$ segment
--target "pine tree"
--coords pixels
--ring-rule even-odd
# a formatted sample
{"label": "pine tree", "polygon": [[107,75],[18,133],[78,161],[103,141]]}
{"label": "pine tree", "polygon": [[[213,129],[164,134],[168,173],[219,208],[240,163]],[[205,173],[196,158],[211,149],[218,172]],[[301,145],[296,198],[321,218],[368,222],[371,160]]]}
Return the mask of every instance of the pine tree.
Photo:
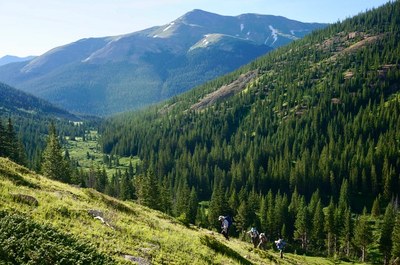
{"label": "pine tree", "polygon": [[162,211],[168,214],[171,214],[172,216],[172,205],[171,186],[168,178],[167,177],[163,179],[162,184],[160,187],[161,206],[160,207]]}
{"label": "pine tree", "polygon": [[324,241],[325,237],[324,230],[324,215],[321,200],[319,200],[315,208],[315,210],[313,214],[311,226],[311,237],[310,235],[311,240],[311,244],[314,248],[315,250],[320,251],[325,248],[324,247],[325,243]]}
{"label": "pine tree", "polygon": [[350,247],[353,229],[353,223],[351,215],[351,211],[350,207],[347,207],[344,213],[343,220],[342,224],[344,224],[342,228],[339,232],[339,241],[341,250],[343,250],[346,256],[349,257],[350,255]]}
{"label": "pine tree", "polygon": [[49,129],[49,135],[47,140],[47,144],[45,149],[43,152],[43,158],[41,166],[42,171],[43,175],[49,178],[66,182],[69,182],[70,178],[70,174],[68,164],[63,158],[61,146],[58,139],[54,123],[51,123]]}
{"label": "pine tree", "polygon": [[[122,176],[120,184],[120,193],[119,198],[123,200],[129,200],[133,199],[134,195],[134,189],[128,171],[126,170],[124,174]],[[99,177],[98,183],[100,180],[105,183],[103,184],[102,182],[102,186],[103,185],[107,184],[104,181],[104,176],[105,175],[101,174],[102,176],[101,178]]]}
{"label": "pine tree", "polygon": [[333,198],[332,197],[330,203],[327,209],[325,220],[324,229],[327,235],[327,244],[326,244],[328,252],[328,256],[332,256],[332,251],[334,244],[334,240],[336,232],[335,221],[335,206],[333,202]]}
{"label": "pine tree", "polygon": [[247,230],[251,225],[251,220],[247,217],[249,217],[249,212],[250,212],[246,201],[244,199],[240,204],[240,205],[235,216],[235,222],[238,232],[243,232]]}
{"label": "pine tree", "polygon": [[214,184],[214,189],[211,198],[208,215],[208,220],[212,227],[219,229],[220,227],[220,223],[218,223],[218,217],[221,215],[227,215],[228,209],[227,204],[225,201],[222,185],[218,184]]}
{"label": "pine tree", "polygon": [[367,248],[372,241],[372,233],[371,226],[368,221],[368,218],[366,212],[366,208],[364,208],[363,214],[359,217],[356,223],[354,231],[354,241],[356,245],[356,247],[360,249],[361,251],[361,261],[364,262],[366,261],[367,252]]}
{"label": "pine tree", "polygon": [[392,235],[392,244],[393,244],[391,253],[392,255],[392,260],[396,260],[399,261],[400,259],[400,213],[397,213],[396,220],[393,230]]}
{"label": "pine tree", "polygon": [[305,203],[304,197],[303,197],[300,202],[299,209],[296,217],[295,226],[295,230],[294,235],[295,239],[299,239],[301,242],[301,248],[306,251],[307,251],[308,236],[309,230],[309,226],[308,228],[309,223],[309,219],[308,214],[307,207]]}
{"label": "pine tree", "polygon": [[374,201],[373,204],[372,208],[371,209],[371,215],[374,217],[378,217],[380,214],[380,205],[379,205],[380,203],[379,196],[377,196]]}
{"label": "pine tree", "polygon": [[393,244],[392,239],[393,230],[396,218],[396,217],[392,203],[391,204],[390,202],[386,208],[382,224],[380,231],[381,233],[379,241],[379,248],[382,253],[384,256],[384,264],[388,264],[389,262]]}
{"label": "pine tree", "polygon": [[135,178],[135,188],[137,192],[138,202],[143,205],[144,205],[153,209],[160,210],[161,206],[160,188],[156,177],[151,169],[148,169],[146,174],[141,174]]}
{"label": "pine tree", "polygon": [[194,224],[196,219],[197,212],[198,206],[198,200],[196,191],[194,187],[193,186],[190,193],[189,202],[189,208],[188,215],[187,216],[190,223]]}

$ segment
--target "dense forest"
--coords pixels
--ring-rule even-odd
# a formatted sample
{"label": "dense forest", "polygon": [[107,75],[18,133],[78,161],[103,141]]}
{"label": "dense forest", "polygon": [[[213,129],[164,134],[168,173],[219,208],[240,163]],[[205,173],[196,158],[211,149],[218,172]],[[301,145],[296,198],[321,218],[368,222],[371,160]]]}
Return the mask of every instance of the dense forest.
{"label": "dense forest", "polygon": [[[144,162],[131,179],[132,187],[130,198],[201,226],[218,228],[218,215],[227,214],[234,216],[235,228],[232,232],[238,236],[251,226],[256,226],[272,239],[282,236],[289,242],[288,249],[310,253],[382,262],[399,256],[399,228],[398,199],[400,188],[400,100],[399,96],[400,64],[400,1],[394,1],[383,6],[313,33],[300,40],[274,51],[233,73],[208,83],[166,103],[144,111],[126,114],[107,120],[102,129],[102,141],[104,152],[124,156],[137,156]],[[239,75],[255,70],[259,73],[242,92],[201,110],[191,107],[209,93],[237,79]]]}

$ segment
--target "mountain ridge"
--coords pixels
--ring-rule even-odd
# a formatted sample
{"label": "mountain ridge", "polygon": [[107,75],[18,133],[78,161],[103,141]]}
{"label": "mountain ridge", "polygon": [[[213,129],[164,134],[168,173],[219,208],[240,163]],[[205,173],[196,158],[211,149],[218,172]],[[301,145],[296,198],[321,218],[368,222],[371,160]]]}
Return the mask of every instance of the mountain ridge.
{"label": "mountain ridge", "polygon": [[[231,71],[270,51],[274,48],[285,44],[303,36],[312,30],[326,26],[326,24],[310,24],[298,22],[280,17],[273,17],[265,15],[225,16],[198,10],[194,10],[165,25],[153,27],[135,32],[117,36],[83,39],[55,48],[28,62],[10,64],[0,67],[0,80],[11,85],[57,104],[70,111],[77,113],[84,113],[100,115],[107,115],[131,109],[136,109],[182,93],[208,80]],[[206,36],[212,34],[220,34],[227,37],[214,39],[213,45],[205,47],[197,44]]]}
{"label": "mountain ridge", "polygon": [[12,55],[6,55],[0,58],[0,66],[5,65],[11,63],[20,62],[29,61],[35,58],[37,56],[32,56],[20,57]]}
{"label": "mountain ridge", "polygon": [[53,105],[53,104],[22,91],[16,89],[12,87],[0,82],[0,115],[3,116],[15,116],[13,115],[31,117],[37,116],[41,117],[46,116],[57,118],[69,119],[75,121],[81,120],[81,118]]}

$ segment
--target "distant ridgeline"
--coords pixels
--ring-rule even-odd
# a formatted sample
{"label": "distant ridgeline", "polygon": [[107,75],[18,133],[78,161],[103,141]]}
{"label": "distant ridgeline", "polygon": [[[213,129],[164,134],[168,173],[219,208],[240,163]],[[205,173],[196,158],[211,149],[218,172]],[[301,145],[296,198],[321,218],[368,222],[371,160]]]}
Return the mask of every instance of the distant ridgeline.
{"label": "distant ridgeline", "polygon": [[[141,193],[139,188],[136,195],[144,204],[177,216],[186,216],[191,221],[211,228],[221,213],[233,215],[238,234],[254,224],[273,238],[283,235],[292,247],[299,251],[383,261],[399,255],[398,233],[392,232],[400,194],[400,60],[400,1],[394,1],[383,6],[313,33],[300,40],[276,50],[233,73],[206,84],[156,107],[141,112],[124,114],[107,120],[102,132],[104,152],[126,156],[139,156],[143,161],[140,178],[152,180],[153,193]],[[379,249],[368,255],[373,238],[368,232],[371,227],[380,236]],[[236,81],[240,75],[244,76],[251,71],[256,71],[256,76],[244,84]],[[189,197],[204,201],[196,208],[186,207]],[[206,99],[208,103],[201,108],[192,107]],[[385,232],[380,227],[390,227]]]}
{"label": "distant ridgeline", "polygon": [[[7,157],[14,161],[32,168],[38,169],[38,165],[41,159],[39,155],[44,148],[45,142],[45,138],[48,133],[49,124],[52,122],[56,123],[61,135],[67,135],[71,137],[84,135],[85,130],[85,126],[74,126],[74,122],[80,121],[83,119],[62,109],[46,101],[0,82],[0,146],[6,145],[0,152],[0,156]],[[94,120],[85,116],[86,121],[85,124],[89,124]]]}
{"label": "distant ridgeline", "polygon": [[104,116],[129,110],[142,108],[147,105],[156,103],[184,92],[204,82],[232,71],[277,47],[284,45],[326,25],[317,23],[304,23],[277,16],[250,14],[235,16],[223,16],[199,10],[194,10],[165,25],[152,27],[144,30],[114,37],[92,38],[83,39],[51,50],[29,61],[8,64],[0,67],[0,81],[11,85],[45,99],[72,112]]}

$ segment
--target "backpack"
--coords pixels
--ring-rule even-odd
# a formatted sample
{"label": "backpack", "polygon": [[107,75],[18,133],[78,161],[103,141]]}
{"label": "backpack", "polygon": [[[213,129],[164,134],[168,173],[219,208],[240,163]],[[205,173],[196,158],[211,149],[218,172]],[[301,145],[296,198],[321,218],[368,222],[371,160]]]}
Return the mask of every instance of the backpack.
{"label": "backpack", "polygon": [[228,224],[228,228],[229,227],[231,226],[233,222],[231,217],[228,215],[229,216],[224,216],[224,219],[227,220]]}

